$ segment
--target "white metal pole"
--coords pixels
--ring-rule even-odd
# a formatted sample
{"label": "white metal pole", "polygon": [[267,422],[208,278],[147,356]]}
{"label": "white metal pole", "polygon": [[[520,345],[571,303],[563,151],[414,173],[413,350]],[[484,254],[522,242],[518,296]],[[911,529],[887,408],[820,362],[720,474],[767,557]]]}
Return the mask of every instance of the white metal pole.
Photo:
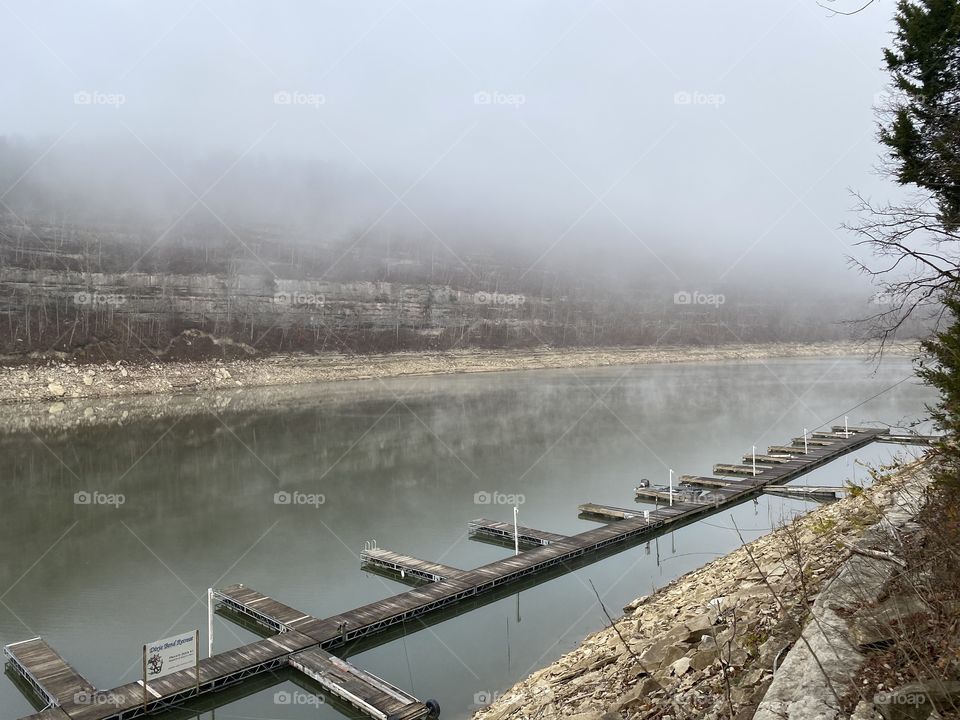
{"label": "white metal pole", "polygon": [[752,473],[754,477],[757,474],[756,467],[756,446],[752,446]]}
{"label": "white metal pole", "polygon": [[214,623],[213,604],[213,592],[212,588],[208,588],[208,658],[213,656],[213,627]]}
{"label": "white metal pole", "polygon": [[808,454],[807,432],[807,428],[804,428],[804,454]]}
{"label": "white metal pole", "polygon": [[671,468],[669,471],[669,504],[672,508],[673,502],[673,471]]}
{"label": "white metal pole", "polygon": [[844,416],[845,424],[845,432],[844,430],[845,437],[849,437],[848,422],[848,416]]}
{"label": "white metal pole", "polygon": [[519,540],[517,518],[518,520],[518,506],[514,506],[514,522],[515,550],[515,555],[519,555]]}

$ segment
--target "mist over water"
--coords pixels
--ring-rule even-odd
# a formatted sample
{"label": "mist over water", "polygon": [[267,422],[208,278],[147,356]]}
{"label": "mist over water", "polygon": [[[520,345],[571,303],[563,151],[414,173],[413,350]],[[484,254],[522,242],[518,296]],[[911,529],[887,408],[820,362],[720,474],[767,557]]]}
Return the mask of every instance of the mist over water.
{"label": "mist over water", "polygon": [[[849,410],[850,424],[884,421],[907,425],[922,417],[931,390],[908,381],[860,406],[862,402],[912,373],[909,361],[889,359],[876,370],[861,360],[836,358],[546,371],[372,381],[343,387],[333,396],[324,385],[305,387],[297,404],[256,412],[205,414],[27,437],[3,437],[2,546],[8,550],[0,581],[7,588],[29,569],[4,600],[12,612],[0,613],[0,644],[40,634],[100,688],[136,679],[140,644],[171,628],[206,627],[204,588],[240,582],[321,618],[401,592],[404,585],[360,571],[358,553],[371,540],[388,549],[468,570],[513,552],[466,539],[467,522],[480,516],[509,522],[513,509],[492,498],[521,495],[520,524],[557,533],[578,533],[597,525],[577,518],[577,505],[588,501],[629,508],[639,479],[665,484],[670,467],[680,474],[709,474],[714,463],[739,461],[741,453],[786,441]],[[815,504],[766,495],[601,561],[428,628],[412,622],[403,636],[353,655],[356,664],[420,696],[440,699],[446,718],[466,718],[476,707],[476,697],[493,697],[606,624],[587,581],[593,581],[611,611],[740,544],[733,521],[749,540]],[[838,486],[848,481],[869,482],[866,464],[884,464],[907,448],[873,444],[804,476],[799,483]],[[316,708],[278,709],[273,693],[299,689],[287,681],[216,711],[250,717],[316,717]],[[215,650],[225,650],[254,639],[251,634],[218,617]],[[0,683],[0,702],[13,718],[30,710],[12,683]],[[124,495],[120,507],[74,504],[78,490]],[[323,503],[276,504],[278,491],[323,497]],[[67,529],[71,532],[33,568],[29,565]],[[337,718],[338,711],[324,706],[321,717]]]}

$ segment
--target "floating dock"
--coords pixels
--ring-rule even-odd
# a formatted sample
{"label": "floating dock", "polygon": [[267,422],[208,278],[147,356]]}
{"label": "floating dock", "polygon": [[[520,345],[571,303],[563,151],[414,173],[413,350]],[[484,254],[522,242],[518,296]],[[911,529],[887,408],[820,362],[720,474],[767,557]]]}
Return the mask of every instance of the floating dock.
{"label": "floating dock", "polygon": [[434,714],[434,707],[427,703],[422,703],[411,695],[379,678],[364,671],[341,659],[319,649],[313,649],[294,654],[289,661],[290,666],[307,676],[329,693],[354,707],[375,720],[417,720]]}
{"label": "floating dock", "polygon": [[764,488],[764,493],[776,495],[812,499],[820,501],[825,500],[834,500],[838,499],[848,492],[850,488],[841,487],[800,486],[769,486]]}
{"label": "floating dock", "polygon": [[367,548],[360,553],[361,568],[380,570],[396,576],[401,580],[409,580],[427,582],[437,582],[455,577],[463,572],[462,570],[404,555],[379,548]]}
{"label": "floating dock", "polygon": [[52,708],[70,705],[96,692],[94,686],[82,676],[40,637],[12,644],[4,647],[4,654],[9,660],[9,664],[46,705]]}
{"label": "floating dock", "polygon": [[362,556],[366,567],[412,576],[426,583],[388,598],[325,618],[316,617],[239,584],[211,591],[211,603],[271,634],[265,639],[200,660],[199,679],[191,668],[149,683],[147,695],[141,682],[130,683],[108,691],[95,690],[40,638],[7,646],[4,650],[10,665],[47,707],[28,720],[125,720],[166,711],[185,700],[234,685],[254,676],[289,667],[376,720],[414,720],[435,715],[439,710],[433,701],[421,702],[396,687],[329,654],[349,643],[383,634],[399,626],[538,576],[569,571],[572,565],[589,563],[619,548],[645,541],[787,482],[888,434],[884,430],[853,428],[847,434],[834,430],[832,434],[808,444],[808,453],[793,445],[784,452],[770,447],[769,455],[790,455],[786,462],[772,463],[748,477],[728,480],[681,475],[691,497],[704,497],[703,486],[709,487],[710,502],[678,502],[676,490],[672,505],[638,512],[589,503],[585,504],[610,523],[569,536],[483,519],[472,521],[468,528],[471,538],[514,547],[515,534],[526,550],[471,570],[460,570],[393,552],[368,548]]}
{"label": "floating dock", "polygon": [[742,457],[743,464],[752,464],[753,461],[767,465],[772,464],[783,464],[789,462],[793,459],[793,456],[788,454],[778,455],[768,455],[770,454],[754,455],[751,453],[745,453]]}
{"label": "floating dock", "polygon": [[628,509],[611,506],[592,503],[586,503],[578,506],[579,514],[585,518],[597,518],[607,521],[616,521],[644,516],[644,511],[641,509]]}
{"label": "floating dock", "polygon": [[718,464],[713,467],[713,475],[740,477],[753,477],[762,474],[764,471],[772,469],[771,465],[756,464],[755,466],[751,464]]}
{"label": "floating dock", "polygon": [[[482,540],[513,547],[515,542],[515,528],[512,523],[482,519],[478,519],[468,523],[468,533],[471,538]],[[570,539],[566,536],[519,526],[516,531],[520,545],[530,547],[547,546],[553,543],[564,541]]]}

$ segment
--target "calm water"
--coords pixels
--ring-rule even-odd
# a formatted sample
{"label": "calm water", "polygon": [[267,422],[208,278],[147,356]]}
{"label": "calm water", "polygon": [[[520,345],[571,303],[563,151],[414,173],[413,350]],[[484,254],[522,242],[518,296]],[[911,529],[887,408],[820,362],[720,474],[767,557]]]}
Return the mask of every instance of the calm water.
{"label": "calm water", "polygon": [[[857,359],[832,358],[732,364],[672,365],[423,378],[303,388],[298,404],[255,413],[226,413],[0,441],[2,530],[0,585],[0,643],[42,635],[98,687],[107,688],[138,678],[141,643],[200,627],[206,644],[205,589],[240,581],[321,618],[399,592],[406,586],[360,571],[358,554],[366,542],[466,569],[505,556],[511,551],[467,540],[467,521],[477,517],[511,520],[510,506],[474,504],[476,492],[522,494],[521,524],[559,532],[579,532],[594,525],[578,519],[576,505],[586,501],[628,506],[640,477],[666,482],[667,470],[707,475],[715,462],[734,462],[753,445],[763,450],[833,419],[911,372],[907,360],[888,360],[878,369]],[[493,695],[571,648],[605,621],[589,583],[593,582],[611,611],[739,544],[731,518],[752,538],[809,504],[771,497],[748,503],[576,571],[426,628],[418,623],[406,628],[407,635],[355,653],[353,662],[420,696],[439,699],[445,718],[465,718],[485,695]],[[221,704],[216,718],[338,718],[337,709],[307,704],[303,690],[288,680]],[[932,393],[912,380],[849,412],[851,423],[910,421],[922,416]],[[803,482],[831,485],[868,476],[858,462],[883,463],[902,448],[874,445],[814,472]],[[0,679],[0,718],[18,718],[32,709],[8,679]],[[214,649],[227,650],[256,637],[217,617]],[[74,504],[75,492],[123,493],[126,502],[118,508]],[[277,505],[273,496],[280,491],[324,495],[323,505]],[[294,706],[274,702],[282,690],[293,694]]]}

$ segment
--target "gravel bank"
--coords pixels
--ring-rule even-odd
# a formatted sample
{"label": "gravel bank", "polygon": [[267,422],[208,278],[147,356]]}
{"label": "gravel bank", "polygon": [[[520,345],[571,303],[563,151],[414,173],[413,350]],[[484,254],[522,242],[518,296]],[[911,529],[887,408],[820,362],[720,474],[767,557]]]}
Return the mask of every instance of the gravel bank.
{"label": "gravel bank", "polygon": [[[249,360],[172,362],[145,365],[119,364],[81,364],[53,362],[40,366],[0,366],[0,406],[6,405],[9,411],[0,413],[0,432],[34,431],[106,423],[124,423],[142,416],[155,417],[237,409],[256,409],[273,403],[297,401],[296,386],[307,383],[332,383],[330,395],[335,396],[337,381],[533,369],[581,368],[661,363],[728,361],[758,361],[771,358],[843,356],[870,356],[872,349],[861,344],[805,344],[726,345],[715,347],[594,348],[518,350],[466,350],[438,353],[397,353],[377,355],[281,355]],[[906,345],[892,350],[907,355],[916,348]]]}

